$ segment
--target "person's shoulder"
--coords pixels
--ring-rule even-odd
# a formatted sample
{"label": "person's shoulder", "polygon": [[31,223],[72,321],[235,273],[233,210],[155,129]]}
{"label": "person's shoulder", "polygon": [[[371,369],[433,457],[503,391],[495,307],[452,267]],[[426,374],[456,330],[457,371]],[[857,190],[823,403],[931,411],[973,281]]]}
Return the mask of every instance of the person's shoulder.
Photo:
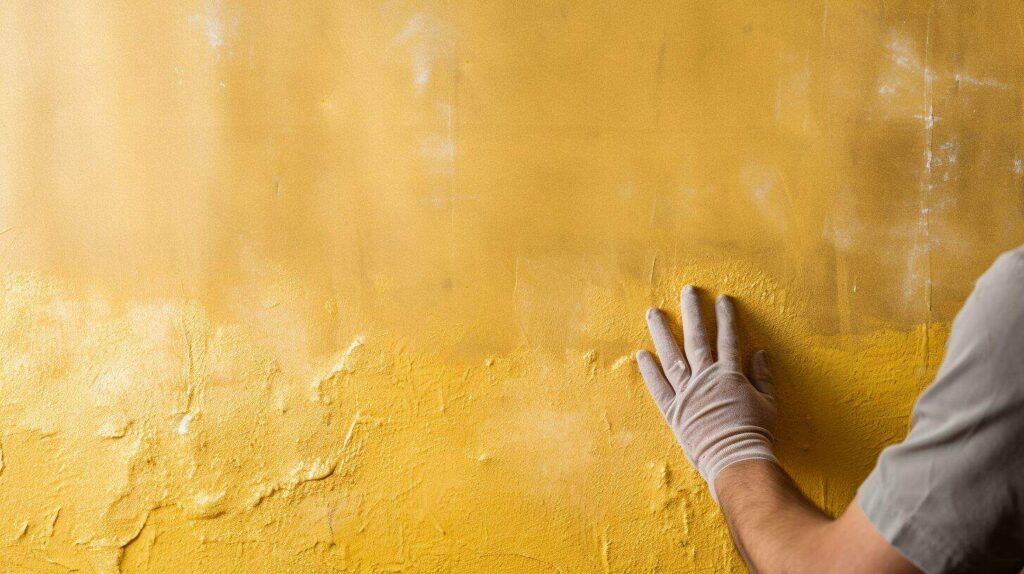
{"label": "person's shoulder", "polygon": [[1024,244],[1014,249],[1005,252],[998,256],[993,264],[982,276],[979,280],[979,283],[986,283],[992,285],[997,285],[1010,283],[1016,285],[1020,280],[1024,279]]}
{"label": "person's shoulder", "polygon": [[[1007,335],[1011,333],[1020,333],[1024,335],[1024,264],[1024,245],[1000,254],[989,268],[977,281],[974,289],[954,322],[954,330],[974,334],[983,333]],[[1019,341],[1021,335],[1014,336],[1014,342]]]}

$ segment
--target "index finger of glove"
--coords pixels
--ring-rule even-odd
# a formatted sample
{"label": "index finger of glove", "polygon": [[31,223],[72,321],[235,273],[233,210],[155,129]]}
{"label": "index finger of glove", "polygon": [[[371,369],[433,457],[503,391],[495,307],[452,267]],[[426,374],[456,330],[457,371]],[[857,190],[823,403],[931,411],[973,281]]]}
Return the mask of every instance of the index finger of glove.
{"label": "index finger of glove", "polygon": [[675,391],[666,378],[656,360],[648,351],[642,350],[637,353],[636,357],[640,372],[647,385],[650,393],[655,402],[663,414],[666,413],[675,396]]}
{"label": "index finger of glove", "polygon": [[653,341],[665,375],[675,391],[679,390],[689,374],[689,368],[683,353],[680,349],[669,325],[667,316],[660,309],[652,308],[647,311],[647,321],[651,337]]}

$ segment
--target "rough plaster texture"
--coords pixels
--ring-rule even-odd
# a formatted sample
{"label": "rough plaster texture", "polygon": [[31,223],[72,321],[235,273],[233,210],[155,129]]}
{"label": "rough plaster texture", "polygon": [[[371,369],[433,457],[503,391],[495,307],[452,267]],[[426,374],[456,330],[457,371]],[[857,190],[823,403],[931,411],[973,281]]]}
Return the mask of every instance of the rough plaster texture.
{"label": "rough plaster texture", "polygon": [[771,349],[780,397],[779,457],[813,499],[834,514],[845,508],[882,446],[903,437],[913,399],[937,368],[950,319],[980,273],[998,252],[1021,241],[1022,125],[1021,101],[1024,10],[1019,3],[895,1],[753,2],[459,2],[110,2],[6,1],[0,8],[0,238],[0,570],[7,572],[737,572],[743,569],[716,509],[650,402],[630,356],[647,343],[642,312],[652,303],[674,310],[677,289],[686,282],[736,295],[751,344]]}

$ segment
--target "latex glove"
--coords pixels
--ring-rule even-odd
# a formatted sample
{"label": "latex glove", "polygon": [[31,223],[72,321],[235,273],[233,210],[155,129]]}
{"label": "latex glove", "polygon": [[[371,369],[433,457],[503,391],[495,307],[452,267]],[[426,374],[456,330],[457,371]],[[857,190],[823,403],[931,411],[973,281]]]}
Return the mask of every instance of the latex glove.
{"label": "latex glove", "polygon": [[776,461],[772,451],[773,431],[776,420],[776,410],[766,353],[758,350],[751,359],[750,380],[743,374],[736,329],[735,308],[730,297],[723,295],[716,300],[716,312],[718,325],[717,362],[713,356],[700,312],[696,290],[688,284],[681,292],[682,319],[685,351],[681,351],[671,331],[665,314],[655,307],[647,311],[648,327],[661,363],[645,350],[637,352],[638,365],[651,394],[689,459],[706,481],[716,502],[714,479],[727,466],[747,459],[764,459]]}

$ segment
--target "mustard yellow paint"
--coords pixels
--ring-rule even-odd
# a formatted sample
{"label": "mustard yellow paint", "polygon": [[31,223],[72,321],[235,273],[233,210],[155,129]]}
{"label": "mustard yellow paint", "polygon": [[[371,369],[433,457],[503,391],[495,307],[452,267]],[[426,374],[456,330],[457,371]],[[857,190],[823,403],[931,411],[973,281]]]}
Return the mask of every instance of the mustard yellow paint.
{"label": "mustard yellow paint", "polygon": [[882,447],[905,434],[912,401],[937,369],[950,321],[980,271],[1021,238],[1023,8],[1018,3],[895,1],[754,2],[656,1],[117,2],[113,1],[0,3],[0,249],[5,267],[0,298],[0,567],[5,572],[742,572],[720,515],[651,404],[631,356],[647,343],[642,311],[652,303],[675,311],[676,290],[686,282],[738,296],[750,345],[769,347],[779,380],[781,459],[812,499],[834,514],[845,508]]}

